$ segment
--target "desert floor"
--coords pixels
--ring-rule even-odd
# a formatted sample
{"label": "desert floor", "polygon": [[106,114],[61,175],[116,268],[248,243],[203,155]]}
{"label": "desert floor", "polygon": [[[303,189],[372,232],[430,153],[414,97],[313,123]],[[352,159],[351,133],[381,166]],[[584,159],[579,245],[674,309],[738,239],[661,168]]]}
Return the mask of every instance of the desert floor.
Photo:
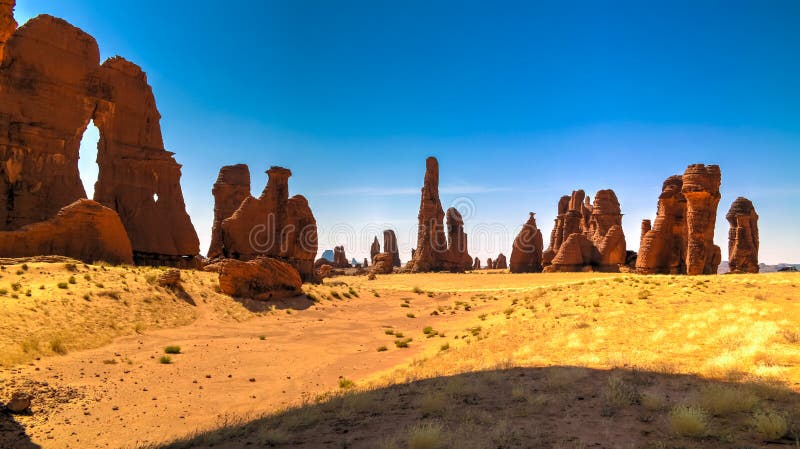
{"label": "desert floor", "polygon": [[[182,292],[159,288],[154,280],[161,271],[154,268],[34,263],[4,266],[0,281],[0,402],[19,389],[35,393],[33,412],[24,416],[0,413],[0,448],[171,447],[227,447],[432,448],[593,447],[762,447],[791,444],[800,410],[800,275],[790,274],[690,277],[584,273],[514,275],[494,270],[463,274],[385,275],[369,281],[365,276],[328,278],[323,285],[304,285],[307,297],[264,303],[238,301],[219,293],[215,274],[184,270]],[[179,354],[165,355],[166,346],[180,346]]]}

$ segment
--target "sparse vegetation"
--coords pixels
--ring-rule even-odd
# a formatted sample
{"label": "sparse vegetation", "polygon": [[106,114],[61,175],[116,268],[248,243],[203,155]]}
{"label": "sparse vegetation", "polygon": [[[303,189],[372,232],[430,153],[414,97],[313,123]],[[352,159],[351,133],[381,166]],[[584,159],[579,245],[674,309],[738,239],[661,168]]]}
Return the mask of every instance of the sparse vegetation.
{"label": "sparse vegetation", "polygon": [[700,438],[706,436],[708,429],[708,415],[703,409],[684,405],[680,405],[672,409],[669,415],[669,422],[671,430],[677,435],[695,438]]}
{"label": "sparse vegetation", "polygon": [[164,364],[170,364],[172,363],[172,359],[170,356],[166,355],[159,357],[159,363]]}
{"label": "sparse vegetation", "polygon": [[169,345],[171,346],[166,346],[163,351],[167,354],[180,354],[181,352],[181,347],[176,345]]}

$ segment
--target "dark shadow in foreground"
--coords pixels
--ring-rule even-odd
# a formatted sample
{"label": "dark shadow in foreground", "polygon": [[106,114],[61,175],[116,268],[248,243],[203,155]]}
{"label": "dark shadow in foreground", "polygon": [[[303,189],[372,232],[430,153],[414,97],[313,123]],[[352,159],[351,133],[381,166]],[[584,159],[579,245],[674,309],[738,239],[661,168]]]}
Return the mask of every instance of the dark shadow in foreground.
{"label": "dark shadow in foreground", "polygon": [[273,309],[280,310],[292,309],[295,310],[306,310],[315,303],[305,295],[299,295],[287,298],[263,300],[239,297],[232,297],[232,299],[238,302],[251,312],[258,313],[268,311]]}
{"label": "dark shadow in foreground", "polygon": [[256,447],[381,449],[404,448],[478,449],[493,448],[741,448],[775,446],[795,447],[798,427],[796,414],[800,409],[800,395],[780,384],[740,380],[727,382],[710,380],[695,376],[636,370],[601,370],[577,367],[549,367],[545,368],[513,368],[426,379],[369,391],[360,391],[345,379],[340,379],[341,392],[309,400],[303,406],[249,421],[233,422],[220,429],[161,446],[146,446],[161,449],[196,448],[237,448]]}
{"label": "dark shadow in foreground", "polygon": [[38,449],[42,446],[33,443],[26,433],[24,428],[16,420],[14,416],[5,410],[0,410],[0,449]]}

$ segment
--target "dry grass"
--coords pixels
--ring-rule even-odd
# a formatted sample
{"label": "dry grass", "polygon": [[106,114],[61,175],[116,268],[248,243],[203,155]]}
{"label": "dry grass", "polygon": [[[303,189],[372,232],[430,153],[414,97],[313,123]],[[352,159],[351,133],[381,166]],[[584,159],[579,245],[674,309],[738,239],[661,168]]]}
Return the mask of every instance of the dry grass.
{"label": "dry grass", "polygon": [[670,429],[677,435],[695,438],[700,438],[706,436],[708,432],[708,415],[703,409],[682,405],[674,408],[669,415],[669,421]]}

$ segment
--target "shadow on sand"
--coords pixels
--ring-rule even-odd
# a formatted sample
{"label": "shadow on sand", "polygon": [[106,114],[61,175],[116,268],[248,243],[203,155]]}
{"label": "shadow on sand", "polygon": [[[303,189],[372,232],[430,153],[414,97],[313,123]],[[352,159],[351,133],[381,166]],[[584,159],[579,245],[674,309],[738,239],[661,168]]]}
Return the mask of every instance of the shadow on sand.
{"label": "shadow on sand", "polygon": [[248,311],[256,313],[263,312],[271,310],[273,307],[278,310],[292,309],[295,310],[305,310],[312,306],[314,302],[304,295],[300,295],[292,297],[277,299],[261,300],[238,297],[233,297],[233,299],[243,305]]}
{"label": "shadow on sand", "polygon": [[27,435],[24,428],[18,423],[13,415],[4,410],[0,410],[0,449],[38,449],[42,446],[33,443]]}
{"label": "shadow on sand", "polygon": [[[710,380],[695,376],[633,370],[601,370],[578,367],[548,367],[544,368],[515,368],[470,373],[408,382],[374,390],[359,390],[358,384],[348,390],[305,401],[305,405],[256,419],[228,422],[222,428],[168,444],[146,447],[165,449],[219,447],[230,448],[261,447],[386,449],[397,448],[635,448],[724,448],[795,447],[796,419],[791,413],[800,403],[798,394],[782,385],[760,382],[726,382]],[[681,413],[682,406],[694,407],[695,413]]]}

